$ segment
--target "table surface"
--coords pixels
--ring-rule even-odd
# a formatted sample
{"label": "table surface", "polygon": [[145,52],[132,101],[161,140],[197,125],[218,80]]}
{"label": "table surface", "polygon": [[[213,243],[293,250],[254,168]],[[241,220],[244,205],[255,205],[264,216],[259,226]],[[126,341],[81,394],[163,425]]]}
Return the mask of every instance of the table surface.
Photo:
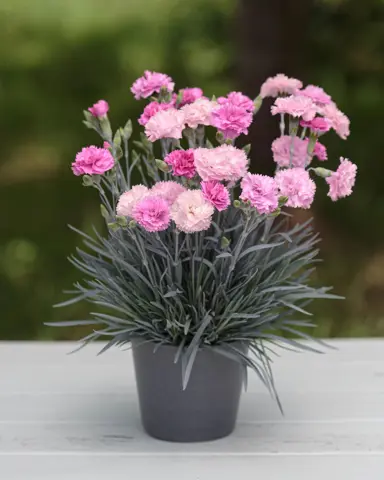
{"label": "table surface", "polygon": [[384,340],[342,340],[330,342],[339,350],[330,350],[324,355],[283,351],[274,366],[276,384],[285,410],[284,418],[258,380],[250,372],[248,390],[242,397],[237,427],[230,437],[218,441],[196,444],[173,444],[152,439],[143,432],[140,423],[131,352],[115,349],[96,357],[101,345],[91,345],[74,355],[65,355],[76,346],[71,343],[0,343],[0,480],[53,480],[146,479],[174,480],[225,480],[237,477],[273,480],[313,480],[328,479],[369,480],[384,479]]}

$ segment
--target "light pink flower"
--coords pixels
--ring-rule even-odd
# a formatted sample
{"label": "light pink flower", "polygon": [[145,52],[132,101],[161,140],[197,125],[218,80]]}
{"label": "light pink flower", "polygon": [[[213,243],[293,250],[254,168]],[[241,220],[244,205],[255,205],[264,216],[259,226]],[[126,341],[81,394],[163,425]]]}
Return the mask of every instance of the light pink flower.
{"label": "light pink flower", "polygon": [[226,181],[235,182],[244,176],[247,171],[248,160],[244,151],[231,145],[225,144],[212,149],[204,148],[199,148],[194,150],[195,164],[197,172],[204,181],[209,181],[213,180],[220,181]]}
{"label": "light pink flower", "polygon": [[214,212],[214,207],[207,201],[205,199],[201,190],[187,190],[179,195],[178,197],[171,207],[171,217],[179,230],[187,233],[191,233],[206,230],[210,227],[212,216]]}
{"label": "light pink flower", "polygon": [[340,164],[336,172],[333,172],[331,176],[327,177],[326,180],[329,186],[329,191],[328,196],[334,201],[351,195],[353,186],[354,186],[357,172],[357,166],[348,160],[341,157],[340,160]]}
{"label": "light pink flower", "polygon": [[227,97],[219,97],[217,100],[218,104],[223,105],[227,103],[230,103],[244,109],[245,110],[252,112],[254,111],[254,104],[252,100],[247,96],[243,94],[240,92],[233,91],[228,94]]}
{"label": "light pink flower", "polygon": [[274,140],[272,144],[273,159],[277,163],[279,167],[290,167],[290,162],[291,146],[292,148],[292,167],[304,167],[306,163],[308,143],[308,139],[302,140],[296,136],[293,139],[293,146],[292,143],[292,137],[285,135]]}
{"label": "light pink flower", "polygon": [[216,102],[213,102],[205,98],[200,98],[194,102],[190,104],[184,105],[181,109],[185,116],[185,122],[190,128],[194,129],[198,127],[198,125],[211,125],[211,114],[213,110],[217,105]]}
{"label": "light pink flower", "polygon": [[125,192],[120,196],[116,209],[117,215],[123,216],[127,216],[131,217],[133,209],[137,202],[141,200],[149,194],[149,189],[145,186],[140,184],[134,186],[129,190]]}
{"label": "light pink flower", "polygon": [[145,107],[143,112],[138,121],[138,123],[144,126],[148,123],[148,122],[156,113],[160,111],[167,110],[173,107],[172,103],[161,103],[154,101],[152,102],[151,102]]}
{"label": "light pink flower", "polygon": [[171,138],[180,139],[185,125],[185,121],[183,112],[174,108],[171,108],[166,110],[162,110],[153,115],[148,121],[145,126],[145,133],[149,140],[153,142],[162,138]]}
{"label": "light pink flower", "polygon": [[271,77],[266,80],[261,87],[260,95],[262,98],[269,97],[276,97],[279,95],[291,95],[295,93],[298,89],[302,88],[303,85],[301,81],[294,78],[290,78],[283,74],[278,74],[274,77]]}
{"label": "light pink flower", "polygon": [[251,112],[229,102],[227,102],[212,111],[211,124],[217,128],[224,136],[224,138],[233,139],[242,134],[248,134],[248,128],[252,122],[253,116]]}
{"label": "light pink flower", "polygon": [[270,214],[278,208],[278,189],[274,178],[264,175],[247,173],[241,181],[241,187],[242,191],[240,198],[244,201],[249,201],[253,207],[257,210],[259,214]]}
{"label": "light pink flower", "polygon": [[327,150],[325,146],[318,141],[317,141],[314,148],[313,155],[317,157],[319,161],[326,161],[328,157],[327,156]]}
{"label": "light pink flower", "polygon": [[93,105],[93,106],[88,108],[88,111],[95,117],[99,117],[97,118],[103,117],[106,115],[109,109],[109,104],[104,100],[99,100],[98,102]]}
{"label": "light pink flower", "polygon": [[325,105],[331,103],[331,96],[330,96],[320,87],[312,85],[307,85],[304,89],[299,91],[298,94],[306,96],[309,98],[315,103],[320,106]]}
{"label": "light pink flower", "polygon": [[218,211],[222,211],[226,209],[230,204],[230,197],[228,189],[222,184],[216,181],[201,181],[201,187],[204,198],[215,207]]}
{"label": "light pink flower", "polygon": [[111,146],[109,142],[105,141],[103,143],[103,148],[107,149],[111,148]]}
{"label": "light pink flower", "polygon": [[78,176],[83,174],[94,175],[100,175],[113,168],[115,163],[112,155],[107,149],[94,146],[84,147],[76,156],[75,160],[72,164],[72,169],[74,174]]}
{"label": "light pink flower", "polygon": [[325,117],[329,121],[331,126],[342,139],[346,139],[350,133],[350,121],[348,117],[344,113],[339,110],[334,102],[331,103],[320,108],[319,109],[319,113]]}
{"label": "light pink flower", "polygon": [[276,174],[275,179],[281,195],[288,197],[287,206],[291,207],[308,209],[313,202],[316,189],[316,186],[314,182],[310,177],[308,172],[302,168],[293,168],[291,169],[287,169],[281,170]]}
{"label": "light pink flower", "polygon": [[147,98],[154,93],[159,93],[162,87],[166,88],[170,92],[172,92],[174,88],[174,83],[170,77],[165,74],[150,71],[146,70],[143,76],[137,79],[133,84],[130,91],[134,94],[136,100],[143,98]]}
{"label": "light pink flower", "polygon": [[325,133],[330,130],[331,126],[330,121],[325,118],[320,117],[316,117],[309,121],[304,121],[303,119],[300,123],[301,127],[306,127],[308,128],[318,136]]}
{"label": "light pink flower", "polygon": [[164,159],[165,162],[172,167],[172,174],[176,176],[183,176],[187,178],[192,178],[196,175],[196,170],[194,162],[194,157],[193,148],[188,150],[175,150],[166,156]]}
{"label": "light pink flower", "polygon": [[201,88],[187,88],[180,90],[181,96],[181,100],[179,104],[179,108],[187,104],[190,104],[194,102],[198,99],[202,97],[203,97],[203,92]]}
{"label": "light pink flower", "polygon": [[166,200],[157,196],[147,196],[136,203],[133,209],[132,215],[134,220],[146,230],[149,232],[156,232],[166,230],[170,223],[170,210],[169,205]]}
{"label": "light pink flower", "polygon": [[274,104],[271,108],[272,115],[281,114],[286,114],[290,115],[294,117],[299,117],[307,121],[312,120],[315,116],[317,112],[317,107],[310,98],[300,95],[292,95],[288,97],[281,97],[276,99]]}
{"label": "light pink flower", "polygon": [[163,198],[167,201],[169,205],[172,205],[178,196],[182,193],[186,191],[185,187],[178,183],[173,181],[161,181],[154,184],[150,191],[151,195],[159,196]]}

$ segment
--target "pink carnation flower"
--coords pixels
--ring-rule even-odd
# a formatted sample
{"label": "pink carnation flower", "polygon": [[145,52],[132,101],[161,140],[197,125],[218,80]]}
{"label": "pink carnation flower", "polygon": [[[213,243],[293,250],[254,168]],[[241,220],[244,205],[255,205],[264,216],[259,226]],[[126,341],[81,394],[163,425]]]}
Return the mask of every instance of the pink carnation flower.
{"label": "pink carnation flower", "polygon": [[272,115],[281,114],[288,114],[294,117],[300,117],[304,120],[308,121],[312,120],[315,116],[317,112],[317,107],[310,98],[300,95],[290,95],[292,96],[281,98],[281,97],[276,99],[274,104],[271,108]]}
{"label": "pink carnation flower", "polygon": [[327,150],[325,146],[318,141],[317,141],[314,148],[313,155],[317,157],[319,161],[326,161],[328,157],[327,156]]}
{"label": "pink carnation flower", "polygon": [[316,117],[309,121],[304,121],[303,119],[300,123],[301,127],[306,127],[308,128],[318,136],[325,133],[330,130],[331,126],[330,121],[325,118],[320,117]]}
{"label": "pink carnation flower", "polygon": [[328,196],[334,201],[351,195],[353,186],[354,186],[357,172],[357,166],[348,160],[341,157],[340,160],[340,164],[336,172],[333,172],[326,180],[329,186],[329,191]]}
{"label": "pink carnation flower", "polygon": [[281,170],[276,174],[275,179],[281,195],[288,197],[287,207],[302,208],[308,209],[313,202],[316,189],[316,186],[314,182],[310,177],[308,172],[302,168],[293,168],[289,169]]}
{"label": "pink carnation flower", "polygon": [[213,206],[205,199],[201,190],[187,190],[179,195],[178,197],[171,207],[171,217],[179,230],[187,233],[191,233],[206,230],[210,227],[212,216],[214,212]]}
{"label": "pink carnation flower", "polygon": [[222,211],[226,209],[230,204],[230,197],[228,189],[222,184],[216,181],[201,181],[201,187],[204,198],[215,207],[218,211]]}
{"label": "pink carnation flower", "polygon": [[226,96],[228,97],[218,97],[217,102],[221,105],[223,105],[229,103],[231,104],[239,107],[250,112],[254,112],[254,104],[252,100],[247,96],[239,92],[233,91],[235,92],[231,92]]}
{"label": "pink carnation flower", "polygon": [[147,196],[135,204],[132,214],[134,220],[146,230],[149,232],[156,232],[166,230],[170,223],[170,210],[168,202],[161,197],[153,196]]}
{"label": "pink carnation flower", "polygon": [[213,110],[217,104],[205,98],[200,98],[194,102],[190,104],[184,105],[181,109],[185,116],[185,122],[190,128],[194,129],[198,127],[198,125],[211,125],[211,115]]}
{"label": "pink carnation flower", "polygon": [[[290,155],[292,143],[292,137],[285,135],[280,137],[279,137],[273,141],[272,146],[273,158],[279,167],[290,167]],[[304,167],[306,162],[307,154],[308,143],[308,139],[304,140],[300,139],[300,138],[296,136],[293,138],[292,167]]]}
{"label": "pink carnation flower", "polygon": [[274,77],[271,77],[266,80],[261,87],[260,95],[262,98],[269,97],[276,97],[279,95],[292,95],[303,86],[302,82],[294,78],[290,78],[283,74],[278,74]]}
{"label": "pink carnation flower", "polygon": [[175,150],[166,156],[164,159],[165,162],[172,167],[172,174],[176,176],[183,176],[187,178],[192,178],[196,175],[196,170],[194,162],[194,157],[193,148],[188,150]]}
{"label": "pink carnation flower", "polygon": [[104,100],[99,100],[98,102],[93,105],[93,106],[88,108],[88,110],[94,117],[98,117],[99,118],[105,116],[109,110],[109,104]]}
{"label": "pink carnation flower", "polygon": [[180,107],[184,106],[184,105],[193,103],[194,102],[198,99],[202,97],[203,97],[203,92],[201,88],[186,88],[181,90],[180,89],[181,96],[181,100],[179,104]]}
{"label": "pink carnation flower", "polygon": [[105,141],[103,143],[103,148],[107,149],[111,148],[111,146],[109,142]]}
{"label": "pink carnation flower", "polygon": [[141,200],[150,193],[146,186],[140,184],[133,186],[131,190],[124,192],[120,197],[116,209],[117,215],[123,216],[127,216],[131,217],[133,209],[137,202]]}
{"label": "pink carnation flower", "polygon": [[145,133],[149,140],[153,142],[162,138],[173,138],[180,139],[185,125],[184,115],[183,112],[174,108],[168,108],[170,109],[160,111],[154,114],[148,121],[145,126]]}
{"label": "pink carnation flower", "polygon": [[173,107],[172,103],[161,103],[154,101],[152,102],[151,102],[145,107],[143,112],[138,121],[138,123],[144,126],[148,123],[148,122],[156,113],[160,111],[167,110]]}
{"label": "pink carnation flower", "polygon": [[217,128],[221,132],[222,132],[225,138],[233,139],[242,134],[248,134],[248,128],[252,122],[253,116],[251,112],[229,102],[227,102],[212,111],[211,124]]}
{"label": "pink carnation flower", "polygon": [[72,169],[74,174],[78,176],[83,174],[94,175],[100,175],[113,168],[115,163],[112,155],[107,149],[94,146],[84,147],[76,156],[75,160],[72,164]]}
{"label": "pink carnation flower", "polygon": [[331,97],[320,87],[312,85],[307,85],[304,89],[299,91],[298,93],[305,96],[309,98],[315,103],[318,105],[325,105],[331,103]]}
{"label": "pink carnation flower", "polygon": [[213,180],[220,181],[226,181],[235,182],[244,176],[247,171],[248,160],[244,151],[231,145],[225,144],[212,149],[204,148],[199,148],[194,150],[195,164],[197,172],[204,181],[209,181]]}
{"label": "pink carnation flower", "polygon": [[143,76],[137,79],[133,84],[130,91],[134,94],[136,100],[143,98],[147,98],[154,93],[159,93],[162,87],[166,88],[170,92],[172,92],[174,88],[174,83],[170,77],[165,74],[150,71],[146,70]]}
{"label": "pink carnation flower", "polygon": [[270,214],[278,208],[278,189],[274,178],[264,175],[247,173],[242,180],[241,183],[242,192],[240,198],[244,201],[249,201],[253,207],[257,210],[259,214]]}
{"label": "pink carnation flower", "polygon": [[332,102],[327,105],[325,105],[319,109],[319,113],[325,117],[329,122],[331,126],[342,139],[346,139],[350,133],[350,121],[348,117],[344,113],[339,110],[334,102]]}
{"label": "pink carnation flower", "polygon": [[151,195],[159,196],[159,197],[163,198],[167,201],[169,205],[172,205],[178,196],[182,193],[186,191],[185,187],[178,183],[173,181],[159,181],[153,186],[150,191]]}

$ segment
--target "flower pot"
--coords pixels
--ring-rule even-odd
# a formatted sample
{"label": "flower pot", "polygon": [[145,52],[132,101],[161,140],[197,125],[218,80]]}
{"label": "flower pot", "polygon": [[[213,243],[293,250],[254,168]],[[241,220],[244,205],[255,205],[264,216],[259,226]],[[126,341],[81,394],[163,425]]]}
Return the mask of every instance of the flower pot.
{"label": "flower pot", "polygon": [[[216,352],[208,347],[198,350],[187,387],[184,391],[182,385],[181,361],[174,363],[177,347],[171,346],[161,346],[154,352],[155,344],[150,342],[133,341],[133,354],[140,407],[143,427],[149,435],[162,440],[177,442],[197,442],[218,439],[229,435],[235,427],[243,381],[243,368],[240,363]],[[244,346],[239,345],[243,352],[247,350]]]}

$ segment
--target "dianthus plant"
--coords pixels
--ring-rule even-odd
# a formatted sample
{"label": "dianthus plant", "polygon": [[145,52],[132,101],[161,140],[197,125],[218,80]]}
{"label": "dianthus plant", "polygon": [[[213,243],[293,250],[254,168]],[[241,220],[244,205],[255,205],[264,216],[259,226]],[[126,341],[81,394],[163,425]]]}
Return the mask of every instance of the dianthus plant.
{"label": "dianthus plant", "polygon": [[[108,234],[89,236],[79,231],[86,246],[69,259],[85,276],[83,281],[75,284],[74,296],[63,306],[82,299],[96,306],[87,320],[54,323],[59,326],[94,325],[93,331],[83,339],[83,345],[100,338],[109,339],[102,351],[112,346],[128,344],[133,339],[153,342],[155,349],[165,345],[177,345],[175,362],[181,362],[184,389],[187,384],[199,348],[211,348],[253,369],[270,391],[276,396],[270,364],[274,346],[285,346],[313,350],[312,345],[296,340],[310,338],[304,328],[315,326],[308,319],[307,305],[316,298],[339,298],[329,293],[329,288],[316,288],[308,283],[318,253],[315,247],[318,240],[309,223],[293,226],[285,207],[310,209],[317,189],[313,177],[317,176],[329,185],[329,196],[333,201],[351,194],[357,166],[342,157],[336,172],[316,165],[316,161],[327,161],[327,149],[318,139],[331,129],[344,139],[349,135],[349,121],[323,89],[312,84],[304,88],[301,82],[281,74],[267,80],[254,101],[239,92],[231,92],[225,97],[207,98],[200,88],[185,88],[174,94],[174,81],[165,74],[147,71],[132,86],[131,90],[137,100],[149,99],[138,122],[144,129],[139,141],[133,141],[133,149],[128,148],[133,125],[130,121],[113,134],[108,117],[109,105],[102,99],[85,112],[85,125],[100,134],[103,144],[83,148],[72,164],[73,173],[83,178],[83,185],[97,189],[101,200],[101,213],[108,227]],[[234,143],[240,135],[247,134],[255,115],[267,97],[274,97],[271,113],[278,116],[280,135],[271,146],[271,156],[276,165],[274,177],[249,172],[248,154],[251,147],[237,148]]]}

